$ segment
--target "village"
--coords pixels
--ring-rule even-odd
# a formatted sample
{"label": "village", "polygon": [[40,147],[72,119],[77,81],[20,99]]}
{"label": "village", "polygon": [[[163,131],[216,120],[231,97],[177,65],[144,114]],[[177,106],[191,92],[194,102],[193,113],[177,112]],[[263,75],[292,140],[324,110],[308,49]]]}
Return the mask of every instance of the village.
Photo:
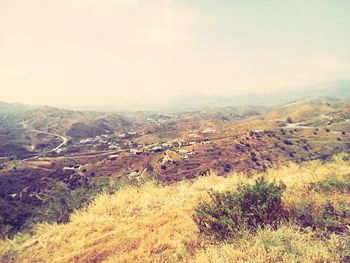
{"label": "village", "polygon": [[[164,157],[159,160],[159,165],[163,167],[166,165],[176,163],[178,158],[184,159],[188,159],[196,154],[194,146],[199,145],[204,146],[212,144],[209,137],[217,132],[216,130],[207,128],[197,133],[190,133],[184,138],[178,138],[170,140],[166,142],[162,142],[151,144],[142,144],[136,142],[138,138],[147,134],[144,132],[132,131],[112,135],[108,134],[100,135],[94,137],[82,139],[75,143],[71,143],[67,145],[67,149],[63,149],[62,154],[70,154],[77,157],[77,153],[85,152],[83,154],[97,154],[106,156],[104,160],[114,161],[121,157],[130,156],[150,156],[148,155],[163,153]],[[63,170],[71,170],[83,176],[86,171],[86,166],[78,162],[73,164],[71,163],[63,168]],[[128,176],[135,177],[141,175],[142,172],[131,172]],[[177,158],[174,158],[168,154],[170,152],[176,153]]]}

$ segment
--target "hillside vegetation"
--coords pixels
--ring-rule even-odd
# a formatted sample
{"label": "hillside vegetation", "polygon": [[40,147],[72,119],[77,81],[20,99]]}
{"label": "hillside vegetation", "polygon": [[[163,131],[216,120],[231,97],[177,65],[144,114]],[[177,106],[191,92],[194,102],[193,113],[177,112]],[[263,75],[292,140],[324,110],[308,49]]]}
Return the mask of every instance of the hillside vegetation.
{"label": "hillside vegetation", "polygon": [[[350,202],[349,198],[350,186],[350,165],[347,155],[338,155],[328,162],[312,161],[299,165],[292,163],[278,169],[272,169],[262,175],[267,182],[275,182],[283,186],[280,204],[285,214],[277,224],[260,224],[254,229],[242,227],[229,236],[218,239],[216,235],[211,235],[198,226],[196,216],[201,205],[215,205],[213,194],[224,193],[233,195],[242,189],[242,185],[255,185],[260,175],[231,174],[225,177],[212,174],[189,181],[185,181],[170,185],[160,185],[155,182],[147,182],[139,186],[124,186],[115,194],[101,194],[88,206],[73,213],[68,224],[38,224],[34,234],[18,234],[11,240],[5,240],[0,242],[0,258],[5,262],[223,262],[349,262],[350,258],[350,228]],[[221,217],[213,212],[213,219],[221,223]],[[209,222],[206,227],[210,228]]]}

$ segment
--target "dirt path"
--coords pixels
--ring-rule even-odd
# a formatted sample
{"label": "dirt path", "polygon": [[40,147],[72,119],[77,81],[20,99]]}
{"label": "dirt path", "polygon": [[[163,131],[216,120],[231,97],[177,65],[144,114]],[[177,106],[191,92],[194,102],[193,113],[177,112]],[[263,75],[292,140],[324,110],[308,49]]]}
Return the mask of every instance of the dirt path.
{"label": "dirt path", "polygon": [[58,145],[58,146],[51,150],[45,152],[47,153],[54,152],[58,153],[60,152],[62,147],[66,145],[69,139],[69,138],[59,134],[56,134],[47,132],[34,129],[32,129],[29,125],[24,122],[22,123],[23,127],[23,128],[27,129],[32,132],[44,134],[52,136],[61,138],[62,139],[62,143]]}

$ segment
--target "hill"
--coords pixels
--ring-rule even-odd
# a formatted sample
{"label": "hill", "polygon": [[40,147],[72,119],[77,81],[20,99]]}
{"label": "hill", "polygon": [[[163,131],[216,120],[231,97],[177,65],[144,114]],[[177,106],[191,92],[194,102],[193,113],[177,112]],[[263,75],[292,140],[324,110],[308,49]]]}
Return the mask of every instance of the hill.
{"label": "hill", "polygon": [[[2,205],[0,212],[0,235],[11,236],[23,229],[35,216],[35,211],[51,194],[52,184],[62,183],[72,191],[88,188],[100,180],[142,180],[146,177],[156,178],[159,182],[168,184],[202,176],[211,171],[223,176],[234,172],[251,174],[263,173],[272,168],[277,168],[291,162],[302,163],[309,160],[328,160],[335,154],[350,151],[350,103],[329,99],[317,99],[309,102],[303,101],[268,107],[227,107],[179,112],[175,114],[149,113],[131,113],[120,115],[113,113],[94,113],[76,112],[45,107],[33,114],[28,111],[28,115],[36,117],[27,119],[25,123],[3,121],[4,125],[0,126],[0,201]],[[42,130],[33,130],[32,125]],[[63,135],[54,133],[59,130]]]}
{"label": "hill", "polygon": [[133,128],[133,124],[130,118],[122,116],[116,113],[86,112],[55,108],[48,106],[38,106],[26,105],[18,103],[13,104],[0,102],[0,157],[4,157],[12,155],[22,157],[34,156],[40,153],[54,152],[56,150],[60,150],[58,145],[65,146],[68,141],[78,141],[85,138],[98,136],[104,134],[110,134],[116,131],[123,132]]}
{"label": "hill", "polygon": [[136,101],[123,105],[107,107],[102,109],[111,111],[118,110],[134,109],[139,110],[164,111],[189,110],[201,109],[211,107],[211,108],[231,106],[267,106],[283,104],[292,101],[298,101],[318,97],[331,97],[339,99],[350,99],[350,79],[344,79],[340,80],[329,81],[300,86],[292,86],[283,88],[278,91],[273,92],[253,93],[241,95],[237,95],[228,93],[207,95],[199,93],[186,93],[178,96],[163,100],[154,100],[150,99],[146,101]]}
{"label": "hill", "polygon": [[[0,255],[3,262],[214,262],[348,262],[350,257],[349,244],[349,205],[348,195],[350,188],[350,165],[348,157],[341,155],[326,163],[314,161],[299,165],[291,163],[279,169],[272,169],[263,175],[268,181],[281,180],[286,186],[283,201],[284,207],[290,211],[289,218],[294,214],[311,212],[314,217],[314,228],[305,227],[294,220],[286,221],[275,228],[271,227],[260,228],[255,231],[243,231],[229,242],[215,242],[201,232],[193,217],[200,202],[209,202],[211,197],[207,194],[209,189],[221,192],[229,190],[235,192],[240,184],[252,184],[258,175],[231,174],[225,177],[219,177],[213,174],[190,181],[185,181],[171,185],[158,185],[149,181],[139,186],[124,186],[118,193],[111,195],[103,194],[97,197],[89,206],[73,213],[68,224],[40,224],[33,235],[18,235],[12,240],[0,241]],[[298,207],[298,211],[292,210]]]}

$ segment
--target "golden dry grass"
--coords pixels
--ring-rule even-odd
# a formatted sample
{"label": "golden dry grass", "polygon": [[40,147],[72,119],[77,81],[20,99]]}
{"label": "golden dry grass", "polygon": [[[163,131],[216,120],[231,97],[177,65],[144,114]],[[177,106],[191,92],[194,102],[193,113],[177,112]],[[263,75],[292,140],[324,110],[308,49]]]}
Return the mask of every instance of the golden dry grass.
{"label": "golden dry grass", "polygon": [[231,244],[227,244],[218,246],[211,246],[198,252],[192,262],[201,263],[215,263],[244,262],[254,263],[277,262],[340,262],[341,258],[338,252],[341,241],[338,236],[332,235],[331,239],[327,241],[322,241],[316,237],[316,233],[312,231],[305,233],[301,233],[297,227],[292,225],[283,225],[276,230],[268,228],[258,231],[255,235],[250,235]]}
{"label": "golden dry grass", "polygon": [[27,161],[24,163],[34,166],[39,166],[37,167],[43,166],[47,166],[51,164],[51,162],[47,160],[34,160],[32,161]]}
{"label": "golden dry grass", "polygon": [[[149,182],[140,187],[124,187],[115,195],[102,194],[88,207],[73,214],[68,224],[42,224],[37,226],[36,234],[29,236],[16,236],[13,240],[1,241],[0,256],[3,260],[13,258],[15,262],[199,262],[339,262],[339,256],[336,252],[341,238],[334,235],[328,242],[317,239],[315,231],[302,232],[293,224],[286,224],[275,230],[267,228],[260,230],[255,234],[247,234],[233,243],[214,245],[201,236],[192,216],[200,200],[209,200],[207,189],[221,191],[235,189],[239,183],[252,183],[258,175],[248,178],[244,175],[234,174],[227,177],[220,177],[213,174],[197,179],[193,182],[184,182],[168,186],[158,186],[154,183]],[[325,195],[309,193],[304,186],[330,176],[341,177],[350,173],[350,164],[339,157],[331,162],[323,164],[317,161],[310,162],[300,166],[292,163],[282,168],[272,170],[264,175],[268,180],[281,180],[288,186],[284,196],[285,203],[292,202],[299,198],[313,198],[318,202],[323,202]],[[347,196],[329,192],[329,197],[350,203]]]}

